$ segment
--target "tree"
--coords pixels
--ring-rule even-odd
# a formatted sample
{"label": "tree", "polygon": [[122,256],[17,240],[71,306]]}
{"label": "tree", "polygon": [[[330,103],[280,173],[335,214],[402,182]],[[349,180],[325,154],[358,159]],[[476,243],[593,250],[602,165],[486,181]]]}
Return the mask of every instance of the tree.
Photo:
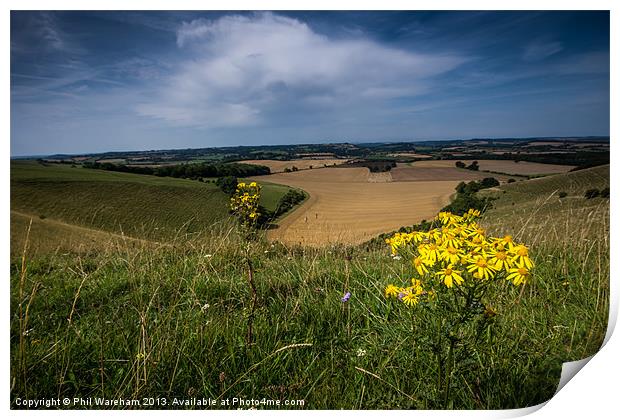
{"label": "tree", "polygon": [[235,192],[238,184],[237,176],[224,176],[226,177],[221,177],[216,180],[216,185],[225,193],[232,196]]}
{"label": "tree", "polygon": [[487,177],[480,181],[480,187],[481,189],[494,187],[500,185],[499,181],[496,179],[491,177]]}
{"label": "tree", "polygon": [[471,170],[478,171],[479,169],[478,161],[473,161],[470,165],[466,167],[467,169]]}
{"label": "tree", "polygon": [[465,163],[461,161],[457,161],[455,164],[456,167],[459,168],[463,169],[466,168],[466,164]]}

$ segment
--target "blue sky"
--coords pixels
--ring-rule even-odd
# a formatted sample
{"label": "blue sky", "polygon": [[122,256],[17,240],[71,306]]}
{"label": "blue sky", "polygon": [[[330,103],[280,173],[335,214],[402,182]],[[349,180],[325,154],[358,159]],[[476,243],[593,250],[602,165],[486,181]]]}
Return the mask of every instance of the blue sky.
{"label": "blue sky", "polygon": [[609,12],[356,12],[11,12],[11,156],[25,155],[184,148],[236,145],[428,140],[457,138],[609,135]]}

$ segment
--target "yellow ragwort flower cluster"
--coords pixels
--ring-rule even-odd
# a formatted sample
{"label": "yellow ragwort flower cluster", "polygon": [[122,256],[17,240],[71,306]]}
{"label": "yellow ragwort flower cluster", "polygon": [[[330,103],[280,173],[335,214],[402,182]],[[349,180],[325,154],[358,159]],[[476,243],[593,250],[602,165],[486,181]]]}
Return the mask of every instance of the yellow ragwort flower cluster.
{"label": "yellow ragwort flower cluster", "polygon": [[435,289],[442,284],[448,288],[471,285],[475,282],[487,282],[502,278],[509,280],[516,286],[526,283],[530,279],[533,263],[529,256],[528,249],[525,245],[516,243],[510,235],[500,238],[486,236],[485,230],[474,221],[481,216],[478,210],[471,209],[461,217],[448,212],[440,212],[435,219],[439,226],[426,232],[397,233],[386,241],[391,247],[393,256],[401,253],[412,257],[412,264],[419,277],[411,280],[411,286],[401,287],[390,284],[385,291],[386,297],[397,297],[405,304],[416,305],[422,297],[434,297]]}
{"label": "yellow ragwort flower cluster", "polygon": [[258,211],[258,205],[261,191],[261,187],[255,181],[248,184],[239,181],[235,193],[231,198],[230,206],[232,211],[239,217],[242,223],[249,225],[254,224],[260,215]]}

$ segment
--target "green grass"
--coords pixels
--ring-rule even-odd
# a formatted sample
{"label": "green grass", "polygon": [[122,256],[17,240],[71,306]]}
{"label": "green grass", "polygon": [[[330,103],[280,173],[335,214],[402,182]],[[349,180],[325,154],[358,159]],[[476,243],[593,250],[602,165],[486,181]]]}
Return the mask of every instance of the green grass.
{"label": "green grass", "polygon": [[[261,191],[261,195],[259,203],[262,206],[271,211],[275,211],[277,208],[280,200],[286,193],[292,189],[291,187],[285,185],[277,184],[266,182],[261,181],[260,184],[262,188]],[[242,179],[242,181],[247,182],[252,182],[248,179]]]}
{"label": "green grass", "polygon": [[[245,344],[250,296],[247,284],[247,266],[243,255],[244,241],[231,222],[207,226],[200,242],[179,241],[155,249],[147,242],[89,252],[27,256],[24,267],[17,256],[11,260],[11,398],[52,397],[167,398],[231,398],[304,400],[306,409],[442,408],[436,385],[435,354],[424,344],[429,329],[416,312],[383,298],[384,287],[410,275],[408,262],[391,259],[388,249],[339,248],[309,249],[273,246],[261,239],[252,245],[251,252],[259,299],[254,325],[255,344]],[[577,186],[566,210],[558,212],[555,220],[543,218],[554,214],[544,201],[551,185],[537,186],[534,180],[502,186],[494,209],[485,214],[482,222],[492,234],[520,231],[516,238],[529,244],[537,267],[532,282],[522,289],[507,285],[495,289],[487,298],[497,313],[479,343],[470,348],[452,379],[451,407],[468,409],[515,408],[537,404],[551,398],[556,389],[562,362],[584,358],[598,351],[606,331],[609,283],[609,201],[579,199]],[[588,172],[566,174],[581,188],[604,181]],[[353,294],[347,305],[340,302],[345,286]],[[566,180],[551,178],[547,182],[568,185]],[[523,212],[514,211],[513,198],[523,207]]]}
{"label": "green grass", "polygon": [[11,209],[17,212],[59,220],[71,224],[144,238],[159,240],[169,240],[178,235],[189,235],[204,231],[209,226],[221,222],[229,217],[227,208],[228,198],[214,185],[189,180],[120,173],[57,165],[44,166],[35,162],[19,162],[11,162]]}
{"label": "green grass", "polygon": [[[609,226],[609,199],[599,198],[585,199],[584,194],[588,189],[609,187],[609,165],[605,165],[559,175],[555,175],[507,184],[487,190],[482,190],[479,194],[495,197],[493,208],[486,213],[487,226],[500,234],[507,232],[515,232],[527,243],[555,245],[565,248],[584,245],[581,241],[604,241],[604,246],[608,248]],[[568,192],[565,198],[558,198],[561,191]]]}

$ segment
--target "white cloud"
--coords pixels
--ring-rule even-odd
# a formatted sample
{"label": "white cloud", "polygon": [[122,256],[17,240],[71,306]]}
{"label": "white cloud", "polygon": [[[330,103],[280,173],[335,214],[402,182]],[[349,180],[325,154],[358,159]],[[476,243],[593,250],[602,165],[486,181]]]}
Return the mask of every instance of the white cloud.
{"label": "white cloud", "polygon": [[199,19],[183,24],[177,32],[177,44],[188,58],[180,64],[153,94],[150,101],[141,103],[136,109],[141,115],[158,118],[183,126],[216,127],[249,125],[269,120],[283,111],[290,112],[293,108],[308,113],[314,108],[330,106],[340,109],[364,104],[368,106],[393,98],[414,96],[427,92],[432,83],[432,78],[454,69],[466,60],[462,56],[444,54],[421,54],[389,47],[365,38],[333,39],[313,31],[308,25],[295,19],[268,13],[259,13],[246,16],[225,16],[213,21]]}

